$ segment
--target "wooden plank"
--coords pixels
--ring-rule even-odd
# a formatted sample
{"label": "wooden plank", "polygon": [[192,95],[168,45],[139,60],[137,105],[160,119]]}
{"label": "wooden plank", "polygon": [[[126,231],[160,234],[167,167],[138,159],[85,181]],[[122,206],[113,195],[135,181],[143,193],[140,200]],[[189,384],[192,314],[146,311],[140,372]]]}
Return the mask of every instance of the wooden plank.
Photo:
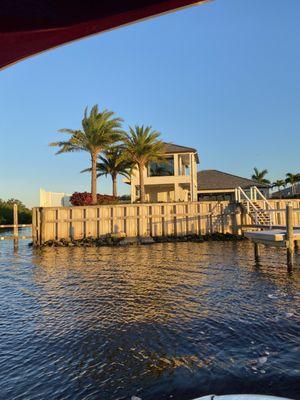
{"label": "wooden plank", "polygon": [[[285,241],[286,239],[286,231],[284,230],[278,230],[274,230],[250,232],[246,232],[244,233],[245,237],[246,237],[252,240],[257,240],[272,241],[276,242],[277,241]],[[294,240],[300,240],[300,230],[296,229],[293,234]]]}
{"label": "wooden plank", "polygon": [[0,225],[0,228],[12,228],[16,227],[23,228],[28,227],[32,228],[32,224],[16,224],[18,225],[12,224],[8,225],[8,224],[6,225]]}
{"label": "wooden plank", "polygon": [[[14,236],[0,236],[0,240],[2,241],[7,240],[15,240]],[[18,240],[32,239],[32,236],[24,235],[19,235],[18,238]]]}

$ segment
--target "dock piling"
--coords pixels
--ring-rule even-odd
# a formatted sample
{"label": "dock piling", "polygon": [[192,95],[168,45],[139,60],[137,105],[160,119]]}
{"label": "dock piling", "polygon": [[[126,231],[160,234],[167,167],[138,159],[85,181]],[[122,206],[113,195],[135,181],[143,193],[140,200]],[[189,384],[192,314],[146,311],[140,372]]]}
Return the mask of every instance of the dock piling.
{"label": "dock piling", "polygon": [[294,237],[293,216],[293,208],[292,204],[288,204],[286,207],[286,238],[287,258],[287,262],[288,266],[293,266],[294,262]]}
{"label": "dock piling", "polygon": [[259,262],[260,254],[260,248],[258,243],[256,242],[254,242],[254,254],[256,263],[258,260]]}
{"label": "dock piling", "polygon": [[14,245],[15,250],[18,246],[19,237],[18,232],[18,206],[17,204],[13,204],[13,227]]}

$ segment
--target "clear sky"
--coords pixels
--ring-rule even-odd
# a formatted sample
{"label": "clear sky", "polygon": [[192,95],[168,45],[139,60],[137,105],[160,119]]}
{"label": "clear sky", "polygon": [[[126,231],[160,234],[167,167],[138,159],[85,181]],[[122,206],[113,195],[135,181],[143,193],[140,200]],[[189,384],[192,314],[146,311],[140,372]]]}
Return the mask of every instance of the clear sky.
{"label": "clear sky", "polygon": [[[55,156],[53,148],[48,147],[48,143],[63,137],[56,132],[60,127],[79,128],[84,107],[98,103],[101,108],[105,107],[113,110],[129,124],[150,124],[161,133],[164,140],[197,148],[201,159],[200,169],[217,169],[246,177],[250,177],[253,167],[269,169],[269,178],[273,180],[284,177],[286,172],[300,173],[300,0],[262,0],[215,0],[208,3],[138,23],[73,43],[28,59],[0,72],[0,157],[1,161],[0,182],[0,198],[17,197],[30,206],[38,205],[38,192],[40,187],[53,191],[69,192],[90,190],[89,174],[79,174],[80,170],[89,166],[89,154],[79,153]],[[111,194],[111,182],[103,178],[98,181],[99,192]],[[119,191],[124,194],[130,190],[122,183]]]}

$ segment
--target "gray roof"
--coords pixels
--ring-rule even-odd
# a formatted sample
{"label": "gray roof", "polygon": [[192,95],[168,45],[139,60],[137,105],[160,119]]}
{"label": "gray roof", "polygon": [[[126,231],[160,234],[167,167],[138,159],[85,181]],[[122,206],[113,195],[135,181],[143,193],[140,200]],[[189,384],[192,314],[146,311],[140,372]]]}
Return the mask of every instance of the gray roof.
{"label": "gray roof", "polygon": [[196,153],[196,157],[197,163],[199,163],[199,159],[198,157],[197,150],[194,148],[184,146],[171,143],[164,142],[165,149],[165,153],[167,154],[182,153]]}
{"label": "gray roof", "polygon": [[227,173],[216,170],[204,170],[197,173],[197,180],[198,190],[217,190],[234,189],[238,187],[247,188],[252,186],[256,186],[262,188],[268,188],[268,185],[261,185],[253,180],[241,177]]}

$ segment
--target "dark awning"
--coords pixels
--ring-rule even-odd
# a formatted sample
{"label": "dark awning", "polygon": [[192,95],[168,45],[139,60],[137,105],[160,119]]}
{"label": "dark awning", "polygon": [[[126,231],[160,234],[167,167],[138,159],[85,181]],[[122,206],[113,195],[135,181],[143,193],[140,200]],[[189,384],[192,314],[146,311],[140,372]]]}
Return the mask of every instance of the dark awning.
{"label": "dark awning", "polygon": [[205,0],[90,0],[0,0],[0,68],[40,52],[74,40],[110,29],[145,18],[179,8],[205,1]]}

